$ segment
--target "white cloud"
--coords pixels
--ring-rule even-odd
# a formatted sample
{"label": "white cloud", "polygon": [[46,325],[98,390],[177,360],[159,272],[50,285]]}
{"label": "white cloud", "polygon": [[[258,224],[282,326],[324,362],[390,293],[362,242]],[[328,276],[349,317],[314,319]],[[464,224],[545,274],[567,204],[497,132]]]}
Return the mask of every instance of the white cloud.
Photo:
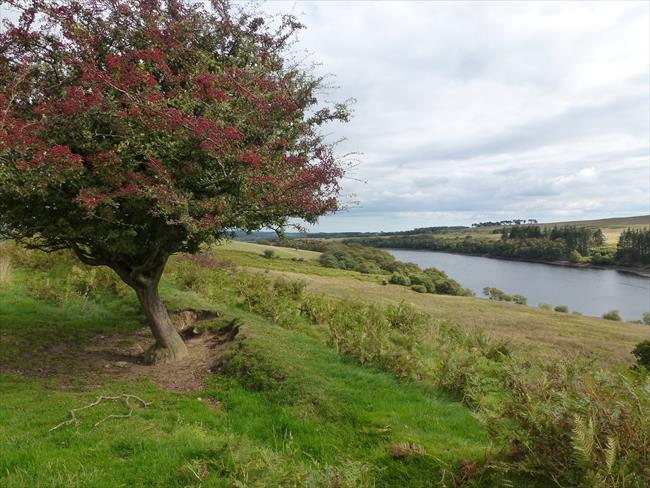
{"label": "white cloud", "polygon": [[[334,130],[333,137],[348,137],[341,150],[357,150],[364,154],[353,178],[343,182],[345,192],[355,193],[361,207],[321,220],[320,230],[386,230],[428,225],[462,223],[497,217],[585,218],[648,213],[650,202],[650,132],[649,4],[642,2],[520,3],[394,2],[319,2],[294,4],[308,28],[299,45],[314,52],[314,59],[324,63],[323,72],[335,73],[339,98],[357,97],[354,121]],[[283,11],[292,4],[272,1],[266,8]]]}
{"label": "white cloud", "polygon": [[330,128],[332,139],[347,137],[339,151],[363,152],[362,162],[342,184],[347,200],[359,200],[360,206],[322,220],[315,230],[392,230],[434,225],[460,224],[514,217],[550,220],[648,214],[650,209],[650,3],[643,1],[613,2],[522,2],[320,1],[271,1],[261,7],[269,12],[295,12],[307,26],[295,50],[313,52],[311,60],[323,63],[319,73],[333,73],[340,88],[328,94],[327,99],[356,97],[355,116],[350,124]]}

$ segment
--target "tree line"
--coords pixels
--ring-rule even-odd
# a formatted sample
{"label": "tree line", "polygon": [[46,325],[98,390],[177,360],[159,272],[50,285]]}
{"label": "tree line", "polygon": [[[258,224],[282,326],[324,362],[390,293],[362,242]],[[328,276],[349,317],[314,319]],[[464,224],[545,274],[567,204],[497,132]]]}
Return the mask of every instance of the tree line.
{"label": "tree line", "polygon": [[537,224],[538,221],[535,219],[510,219],[512,220],[492,221],[488,221],[484,222],[474,223],[471,226],[475,228],[486,227],[508,226],[517,225],[515,226],[527,224]]}
{"label": "tree line", "polygon": [[650,264],[650,229],[633,229],[629,228],[621,233],[617,247],[616,258],[620,263],[635,263]]}
{"label": "tree line", "polygon": [[502,227],[501,232],[501,239],[469,236],[448,238],[430,235],[406,235],[366,238],[353,241],[368,246],[386,248],[422,249],[502,258],[553,261],[567,260],[577,263],[636,265],[650,265],[650,229],[628,229],[622,233],[616,248],[606,245],[606,239],[601,229],[573,226],[545,228],[533,225],[522,226]]}

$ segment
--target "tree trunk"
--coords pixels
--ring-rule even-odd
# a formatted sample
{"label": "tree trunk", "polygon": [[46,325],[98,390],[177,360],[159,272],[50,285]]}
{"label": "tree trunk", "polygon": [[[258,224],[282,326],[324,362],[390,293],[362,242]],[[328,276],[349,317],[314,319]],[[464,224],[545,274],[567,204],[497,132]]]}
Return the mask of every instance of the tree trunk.
{"label": "tree trunk", "polygon": [[150,364],[174,362],[188,356],[188,351],[185,344],[173,325],[158,291],[158,280],[142,285],[136,287],[136,292],[145,314],[150,327],[156,340],[156,344],[149,349],[145,355],[145,361]]}

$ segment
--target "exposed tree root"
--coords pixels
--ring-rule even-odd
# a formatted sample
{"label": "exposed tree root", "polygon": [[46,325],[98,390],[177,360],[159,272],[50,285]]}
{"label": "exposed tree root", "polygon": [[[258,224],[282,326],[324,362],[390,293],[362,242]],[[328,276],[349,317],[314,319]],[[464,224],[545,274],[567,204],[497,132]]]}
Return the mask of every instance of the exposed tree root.
{"label": "exposed tree root", "polygon": [[[151,402],[147,402],[135,395],[129,394],[123,394],[116,396],[99,396],[97,400],[87,405],[70,410],[70,419],[66,420],[48,430],[51,432],[65,425],[73,424],[78,426],[80,422],[76,415],[76,412],[96,406],[105,400],[115,401],[122,400],[129,410],[128,414],[120,415],[112,414],[95,423],[94,426],[95,427],[107,420],[113,418],[127,418],[132,416],[134,409],[138,406],[145,408],[151,404]],[[135,400],[139,405],[130,403],[131,400]]]}

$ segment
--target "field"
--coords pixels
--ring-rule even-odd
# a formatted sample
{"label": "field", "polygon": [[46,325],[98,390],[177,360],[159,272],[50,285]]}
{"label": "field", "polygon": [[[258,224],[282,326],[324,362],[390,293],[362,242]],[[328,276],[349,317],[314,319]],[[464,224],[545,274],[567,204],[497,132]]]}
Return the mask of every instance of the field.
{"label": "field", "polygon": [[[628,228],[638,229],[645,228],[650,228],[650,215],[630,217],[610,218],[593,220],[571,221],[542,223],[536,224],[543,228],[558,226],[569,226],[586,227],[595,229],[600,228],[604,233],[607,245],[615,245],[622,231]],[[480,237],[497,239],[500,238],[500,234],[493,234],[493,231],[501,229],[501,226],[490,227],[474,228],[442,234],[446,237],[464,237],[468,235],[474,238]]]}
{"label": "field", "polygon": [[[80,274],[74,260],[64,255],[47,256],[16,252],[0,286],[0,485],[10,487],[198,486],[205,487],[263,486],[391,487],[416,486],[495,486],[496,481],[478,468],[499,452],[503,442],[490,437],[468,403],[426,381],[401,380],[384,368],[371,364],[363,365],[328,346],[324,331],[301,319],[288,328],[242,307],[232,280],[210,284],[210,292],[190,273],[187,262],[176,259],[160,288],[170,311],[187,307],[218,311],[213,333],[190,341],[191,358],[173,366],[142,366],[138,355],[152,343],[133,296],[103,274],[79,283],[68,278]],[[630,363],[632,345],[650,336],[648,327],[557,313],[474,298],[418,294],[403,287],[381,284],[379,276],[319,267],[316,253],[274,248],[275,258],[263,257],[266,246],[233,242],[212,249],[219,276],[236,276],[242,271],[262,271],[267,278],[281,276],[305,280],[308,292],[384,305],[404,302],[467,331],[477,329],[511,343],[513,348],[540,358],[589,359],[608,368]],[[138,395],[149,405],[132,409],[119,402],[107,401],[77,414],[81,422],[52,429],[69,418],[69,410],[90,404],[100,396],[126,394]],[[433,329],[424,332],[421,348],[432,362],[438,337]],[[516,473],[501,481],[523,486],[548,486],[529,478],[519,482]],[[61,287],[62,283],[75,284],[75,293]]]}

